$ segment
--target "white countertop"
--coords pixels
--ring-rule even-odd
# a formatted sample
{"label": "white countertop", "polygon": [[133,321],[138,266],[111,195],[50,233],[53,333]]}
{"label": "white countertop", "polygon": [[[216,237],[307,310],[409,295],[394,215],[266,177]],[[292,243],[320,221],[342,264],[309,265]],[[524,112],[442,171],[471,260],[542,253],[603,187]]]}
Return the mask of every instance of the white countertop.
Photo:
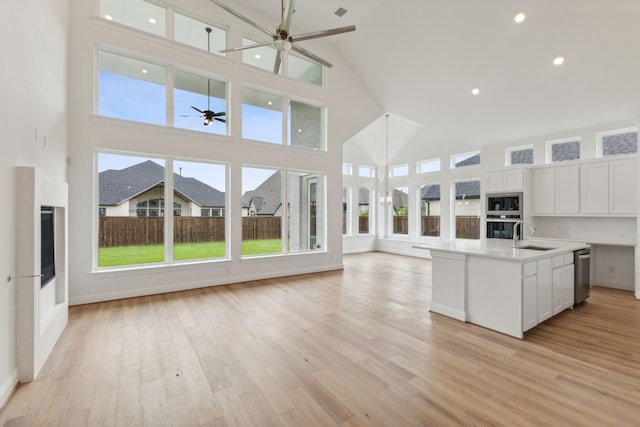
{"label": "white countertop", "polygon": [[426,243],[414,246],[414,248],[426,249],[435,252],[441,252],[462,254],[490,258],[508,260],[519,262],[527,262],[562,254],[589,247],[587,243],[560,241],[529,239],[518,242],[519,246],[534,246],[544,248],[552,248],[548,250],[537,250],[522,248],[514,248],[512,239],[484,239],[482,240],[459,240],[443,242]]}

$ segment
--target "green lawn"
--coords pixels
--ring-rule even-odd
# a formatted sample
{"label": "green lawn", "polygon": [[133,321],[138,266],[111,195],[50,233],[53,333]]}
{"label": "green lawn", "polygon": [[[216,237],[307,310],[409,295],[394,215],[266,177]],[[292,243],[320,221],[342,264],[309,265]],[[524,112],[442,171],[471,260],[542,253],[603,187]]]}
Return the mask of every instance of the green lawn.
{"label": "green lawn", "polygon": [[[162,262],[164,261],[164,245],[143,245],[141,246],[109,247],[99,248],[98,255],[98,267],[105,267]],[[174,247],[174,260],[178,261],[207,259],[214,258],[220,258],[225,256],[225,249],[224,242],[206,242],[204,243],[176,244]],[[269,240],[253,240],[243,241],[242,250],[242,255],[249,255],[279,253],[281,252],[281,239],[271,239]]]}

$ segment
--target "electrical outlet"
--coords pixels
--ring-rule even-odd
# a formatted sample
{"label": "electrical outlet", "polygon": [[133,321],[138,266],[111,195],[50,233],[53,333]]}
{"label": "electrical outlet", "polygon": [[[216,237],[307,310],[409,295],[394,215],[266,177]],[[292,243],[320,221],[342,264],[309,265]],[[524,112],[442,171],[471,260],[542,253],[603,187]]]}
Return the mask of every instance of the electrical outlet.
{"label": "electrical outlet", "polygon": [[615,267],[610,265],[608,268],[609,273],[611,274],[615,274]]}

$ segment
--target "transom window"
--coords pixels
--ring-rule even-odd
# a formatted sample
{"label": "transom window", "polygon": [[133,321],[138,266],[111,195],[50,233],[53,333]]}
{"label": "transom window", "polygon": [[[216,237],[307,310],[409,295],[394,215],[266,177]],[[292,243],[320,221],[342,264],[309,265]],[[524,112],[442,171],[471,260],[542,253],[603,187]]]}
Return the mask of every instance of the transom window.
{"label": "transom window", "polygon": [[420,174],[430,173],[435,172],[439,172],[441,169],[440,159],[439,158],[435,159],[430,159],[417,162],[417,173]]}
{"label": "transom window", "polygon": [[533,164],[533,154],[534,154],[532,146],[520,146],[518,147],[510,147],[506,149],[506,166],[528,164]]}
{"label": "transom window", "polygon": [[602,157],[626,154],[633,154],[638,152],[638,131],[636,127],[610,131],[597,133],[597,141],[598,157]]}
{"label": "transom window", "polygon": [[373,178],[375,177],[375,167],[371,166],[360,165],[358,169],[358,173],[360,177]]}
{"label": "transom window", "polygon": [[481,164],[480,153],[479,151],[464,153],[452,155],[451,160],[451,167],[455,169],[455,168],[459,168],[472,166],[476,166]]}
{"label": "transom window", "polygon": [[390,168],[389,173],[389,177],[395,177],[408,176],[409,172],[409,169],[408,164],[403,164],[399,165],[392,165]]}
{"label": "transom window", "polygon": [[551,163],[574,160],[580,159],[580,149],[581,141],[580,137],[573,137],[557,140],[547,141],[547,163]]}

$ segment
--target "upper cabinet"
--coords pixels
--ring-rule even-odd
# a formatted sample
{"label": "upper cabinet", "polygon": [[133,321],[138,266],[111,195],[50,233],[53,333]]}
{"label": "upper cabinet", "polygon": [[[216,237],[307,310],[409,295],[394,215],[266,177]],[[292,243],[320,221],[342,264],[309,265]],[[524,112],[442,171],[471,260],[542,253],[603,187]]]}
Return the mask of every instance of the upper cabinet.
{"label": "upper cabinet", "polygon": [[636,157],[614,160],[598,160],[577,164],[539,167],[533,169],[533,213],[538,215],[635,216],[637,212],[637,184]]}
{"label": "upper cabinet", "polygon": [[559,166],[538,168],[533,170],[533,214],[578,214],[580,209],[579,204],[579,165],[569,165],[567,166]]}
{"label": "upper cabinet", "polygon": [[530,172],[528,169],[520,168],[516,168],[512,169],[502,170],[487,172],[485,175],[485,189],[486,193],[492,193],[510,191],[523,191],[525,186],[525,174]]}

